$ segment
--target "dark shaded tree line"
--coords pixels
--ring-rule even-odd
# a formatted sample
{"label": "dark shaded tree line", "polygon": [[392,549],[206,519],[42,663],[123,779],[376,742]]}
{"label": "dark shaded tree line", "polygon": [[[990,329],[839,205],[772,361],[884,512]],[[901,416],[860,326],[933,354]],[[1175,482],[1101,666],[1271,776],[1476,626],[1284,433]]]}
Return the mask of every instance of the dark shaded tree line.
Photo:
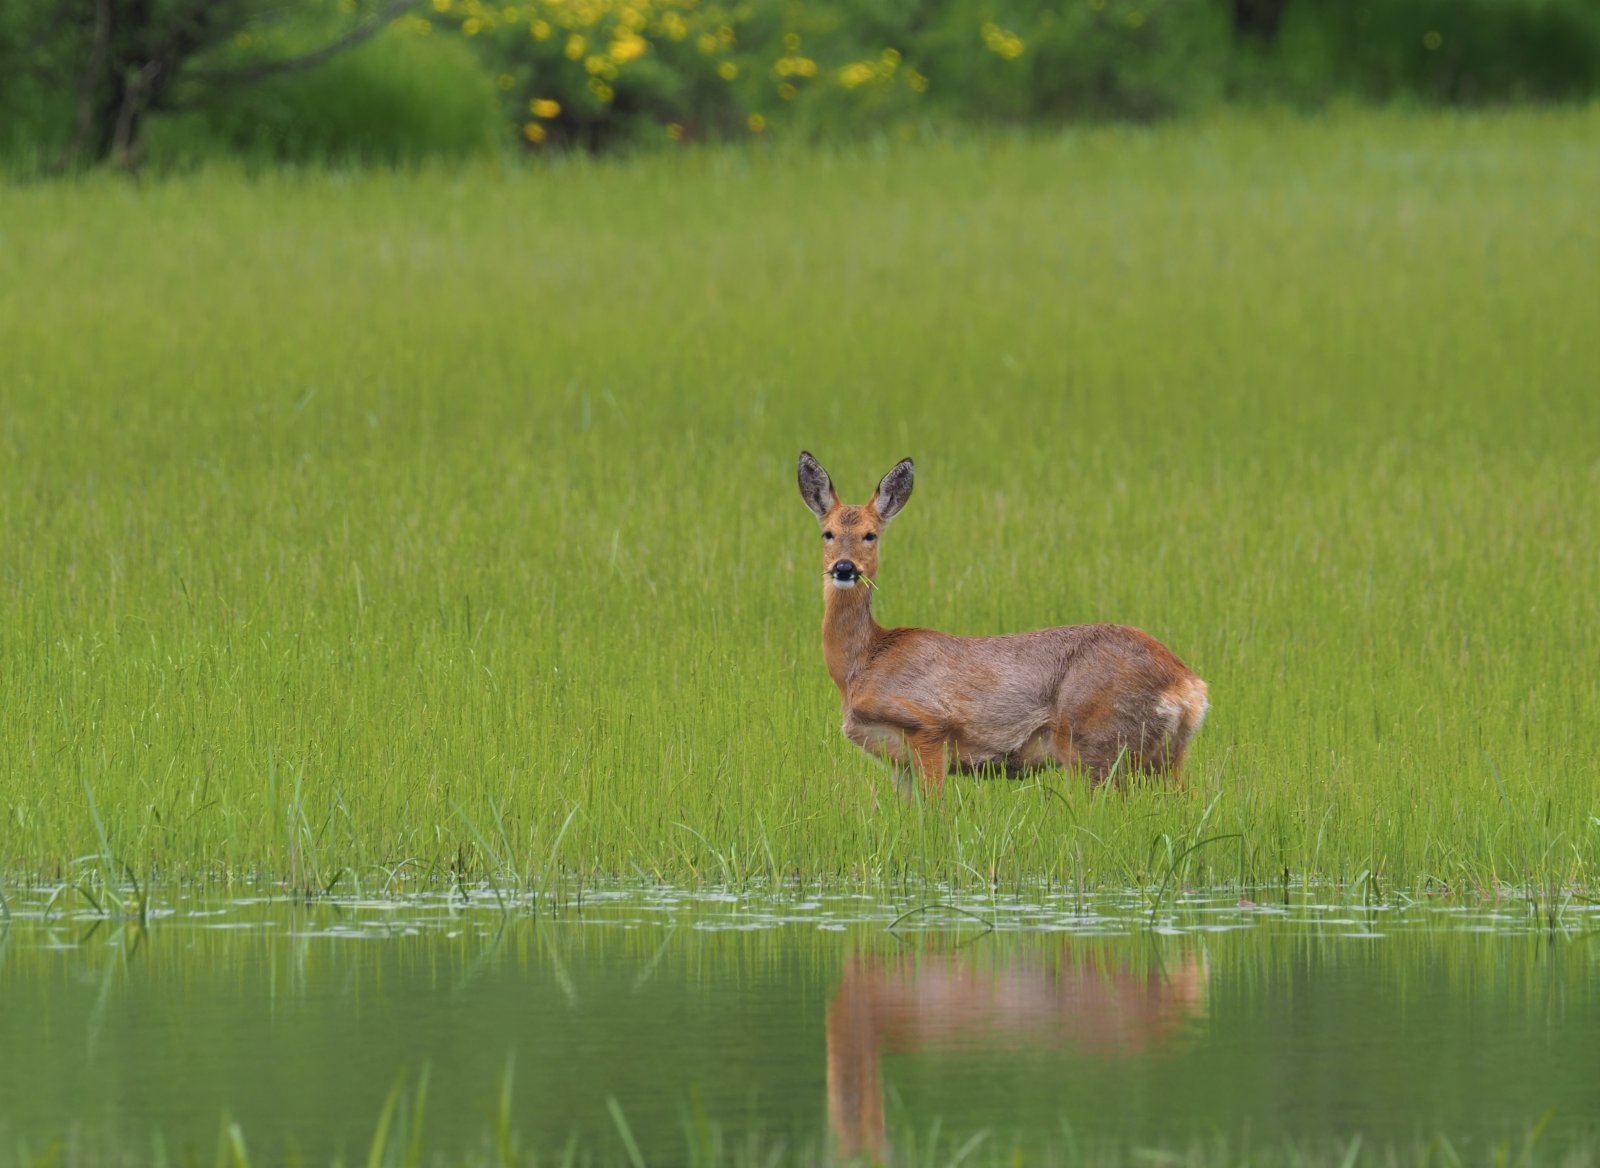
{"label": "dark shaded tree line", "polygon": [[[413,135],[447,105],[440,92],[472,99],[473,82],[482,82],[484,141],[499,133],[531,150],[756,133],[803,108],[815,129],[846,133],[907,117],[1006,123],[1166,116],[1214,100],[1271,100],[1311,108],[1333,95],[1453,103],[1572,99],[1600,95],[1600,7],[1591,0],[1106,0],[1067,6],[1047,0],[654,0],[647,24],[621,24],[625,2],[595,11],[547,0],[0,0],[0,149],[22,143],[30,159],[64,169],[141,163],[147,125],[158,116],[200,110],[216,126],[235,116],[234,146],[286,108],[283,126],[339,127],[359,152],[377,129]],[[257,82],[316,69],[403,19],[419,34],[444,33],[455,43],[453,59],[434,48],[411,74],[372,72],[359,84],[317,89],[324,77],[288,88],[304,102],[298,109],[271,88],[231,100]],[[394,94],[429,94],[408,106]],[[417,78],[437,79],[432,94]]]}

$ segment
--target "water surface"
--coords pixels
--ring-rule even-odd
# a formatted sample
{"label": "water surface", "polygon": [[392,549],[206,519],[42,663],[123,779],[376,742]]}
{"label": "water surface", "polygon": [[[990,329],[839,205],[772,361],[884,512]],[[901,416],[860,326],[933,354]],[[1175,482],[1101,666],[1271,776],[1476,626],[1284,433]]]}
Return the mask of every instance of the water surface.
{"label": "water surface", "polygon": [[50,1140],[138,1164],[158,1146],[210,1160],[225,1122],[239,1125],[256,1162],[363,1160],[386,1097],[401,1074],[412,1087],[427,1068],[426,1145],[452,1157],[487,1146],[501,1090],[509,1083],[510,1121],[525,1153],[552,1154],[572,1139],[603,1157],[624,1155],[611,1100],[649,1163],[681,1163],[699,1116],[727,1138],[890,1157],[909,1131],[955,1147],[976,1133],[1011,1148],[1187,1146],[1197,1141],[1317,1144],[1361,1135],[1369,1146],[1408,1146],[1442,1133],[1464,1154],[1512,1141],[1547,1120],[1540,1147],[1558,1149],[1600,1131],[1600,954],[1592,909],[1572,908],[1556,931],[1520,907],[1423,903],[1371,909],[1311,900],[1273,908],[1192,895],[1154,915],[1140,896],[963,898],[890,924],[937,893],[890,903],[858,896],[761,896],[627,889],[588,895],[556,912],[502,911],[492,896],[333,901],[158,899],[147,922],[102,917],[66,896],[45,913],[48,891],[12,899],[13,920],[0,939],[0,1147],[42,1147]]}

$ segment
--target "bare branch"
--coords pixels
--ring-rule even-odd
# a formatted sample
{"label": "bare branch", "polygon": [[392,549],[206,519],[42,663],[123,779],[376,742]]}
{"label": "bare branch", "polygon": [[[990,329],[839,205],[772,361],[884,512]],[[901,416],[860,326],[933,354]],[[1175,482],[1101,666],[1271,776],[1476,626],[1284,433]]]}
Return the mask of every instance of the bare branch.
{"label": "bare branch", "polygon": [[269,77],[308,70],[370,38],[396,19],[419,6],[422,0],[391,0],[383,8],[335,39],[316,49],[295,57],[259,61],[233,69],[190,69],[185,71],[185,79],[203,82],[210,85],[233,86],[248,85]]}
{"label": "bare branch", "polygon": [[112,143],[112,156],[118,165],[132,169],[135,165],[139,119],[144,112],[150,89],[162,71],[163,61],[151,60],[128,82],[122,103],[117,115]]}

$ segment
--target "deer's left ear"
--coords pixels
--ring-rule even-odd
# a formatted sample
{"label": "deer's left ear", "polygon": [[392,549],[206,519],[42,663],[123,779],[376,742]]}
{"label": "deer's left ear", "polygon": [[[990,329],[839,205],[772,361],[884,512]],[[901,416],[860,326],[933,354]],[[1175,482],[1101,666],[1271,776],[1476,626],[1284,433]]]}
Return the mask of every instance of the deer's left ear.
{"label": "deer's left ear", "polygon": [[904,507],[912,492],[914,477],[914,466],[911,459],[906,458],[895,465],[882,479],[872,502],[873,507],[881,518],[886,521],[894,517]]}

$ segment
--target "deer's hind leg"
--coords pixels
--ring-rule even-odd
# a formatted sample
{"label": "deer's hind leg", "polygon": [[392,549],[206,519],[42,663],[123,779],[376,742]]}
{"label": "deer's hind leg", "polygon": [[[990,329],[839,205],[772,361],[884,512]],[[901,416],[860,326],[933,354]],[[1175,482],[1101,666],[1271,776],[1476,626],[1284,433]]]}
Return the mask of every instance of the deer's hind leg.
{"label": "deer's hind leg", "polygon": [[1179,716],[1171,741],[1169,769],[1175,784],[1182,785],[1182,766],[1188,746],[1204,720],[1209,707],[1208,688],[1198,677],[1189,679],[1166,696],[1174,701],[1179,709]]}
{"label": "deer's hind leg", "polygon": [[1128,752],[1118,730],[1116,712],[1109,700],[1101,700],[1058,714],[1050,738],[1051,753],[1062,767],[1071,770],[1080,768],[1088,771],[1092,783],[1097,786],[1129,765]]}

